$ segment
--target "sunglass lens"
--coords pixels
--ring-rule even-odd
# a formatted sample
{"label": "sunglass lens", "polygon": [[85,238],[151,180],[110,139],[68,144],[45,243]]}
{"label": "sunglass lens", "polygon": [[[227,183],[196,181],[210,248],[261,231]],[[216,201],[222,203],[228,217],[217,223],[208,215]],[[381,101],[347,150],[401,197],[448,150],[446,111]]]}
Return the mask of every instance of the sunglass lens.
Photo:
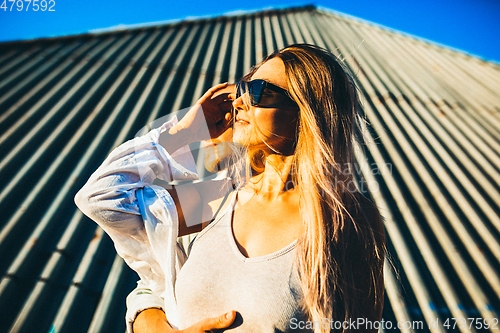
{"label": "sunglass lens", "polygon": [[240,81],[237,85],[237,92],[236,97],[238,98],[246,93],[248,88],[248,91],[250,99],[250,100],[253,106],[257,105],[260,99],[260,95],[262,90],[262,85],[257,82],[252,81],[248,82],[244,82]]}
{"label": "sunglass lens", "polygon": [[249,83],[249,87],[248,87],[252,101],[252,105],[257,105],[260,103],[263,89],[264,81],[262,80],[255,80],[250,82]]}

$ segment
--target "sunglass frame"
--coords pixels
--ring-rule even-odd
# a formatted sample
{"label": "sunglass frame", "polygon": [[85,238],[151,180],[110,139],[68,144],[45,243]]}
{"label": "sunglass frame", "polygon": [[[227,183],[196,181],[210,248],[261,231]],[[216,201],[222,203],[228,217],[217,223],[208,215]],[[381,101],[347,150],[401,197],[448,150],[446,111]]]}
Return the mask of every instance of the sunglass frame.
{"label": "sunglass frame", "polygon": [[[292,102],[296,105],[295,101],[291,98],[289,92],[282,88],[267,81],[260,79],[256,79],[251,81],[238,81],[236,85],[236,99],[247,92],[247,87],[250,94],[250,100],[252,106],[258,106],[261,101],[262,97],[262,92],[267,89],[274,91],[285,96],[288,100]],[[258,84],[260,85],[260,89],[258,94],[255,94],[253,90],[255,89],[254,86]],[[257,100],[255,99],[255,95],[257,95]]]}

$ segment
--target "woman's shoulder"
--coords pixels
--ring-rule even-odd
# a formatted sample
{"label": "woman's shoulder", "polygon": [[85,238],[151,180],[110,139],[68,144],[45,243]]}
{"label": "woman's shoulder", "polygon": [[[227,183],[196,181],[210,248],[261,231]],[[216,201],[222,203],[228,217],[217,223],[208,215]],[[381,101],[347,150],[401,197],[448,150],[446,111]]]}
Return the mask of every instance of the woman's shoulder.
{"label": "woman's shoulder", "polygon": [[179,236],[182,236],[202,231],[213,219],[219,207],[223,201],[225,194],[229,191],[228,188],[233,189],[229,185],[232,183],[227,179],[212,179],[174,185],[166,184],[160,184],[169,194],[174,201],[177,214],[179,230]]}

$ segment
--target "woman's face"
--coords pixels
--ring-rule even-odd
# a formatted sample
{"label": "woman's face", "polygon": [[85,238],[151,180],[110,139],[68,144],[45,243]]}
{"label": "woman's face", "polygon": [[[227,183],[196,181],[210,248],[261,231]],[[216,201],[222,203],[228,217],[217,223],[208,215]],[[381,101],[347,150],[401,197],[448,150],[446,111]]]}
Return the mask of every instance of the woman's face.
{"label": "woman's face", "polygon": [[[233,102],[233,104],[236,114],[233,136],[233,141],[247,146],[249,150],[259,149],[269,153],[274,153],[279,152],[285,155],[289,155],[293,154],[293,148],[296,135],[296,126],[298,118],[299,110],[298,106],[290,106],[289,103],[278,103],[271,106],[248,106],[243,103],[242,95]],[[250,80],[261,79],[266,81],[286,90],[288,90],[284,64],[282,60],[278,58],[272,58],[259,67],[259,68],[252,76]]]}

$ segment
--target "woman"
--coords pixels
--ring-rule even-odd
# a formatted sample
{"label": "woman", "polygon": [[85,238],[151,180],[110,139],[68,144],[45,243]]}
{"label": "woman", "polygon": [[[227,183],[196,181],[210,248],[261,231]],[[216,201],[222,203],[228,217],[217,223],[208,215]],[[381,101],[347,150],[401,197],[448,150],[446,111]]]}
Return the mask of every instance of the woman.
{"label": "woman", "polygon": [[[350,77],[330,52],[312,45],[296,44],[273,53],[252,69],[240,82],[233,102],[234,118],[223,110],[227,109],[226,98],[211,98],[227,86],[223,84],[211,88],[178,123],[164,127],[157,140],[166,151],[164,160],[168,159],[190,142],[219,137],[233,124],[233,141],[246,147],[245,158],[235,159],[231,172],[236,189],[226,198],[207,196],[187,186],[180,191],[168,190],[178,210],[179,236],[204,229],[191,244],[189,255],[175,282],[175,296],[184,332],[202,332],[226,328],[239,332],[282,332],[377,331],[369,326],[348,325],[361,317],[372,322],[380,320],[383,303],[383,266],[385,250],[382,220],[376,206],[356,190],[353,171],[353,143],[358,122],[356,88]],[[140,312],[133,323],[134,332],[167,332],[172,330],[168,324],[169,312],[151,308]],[[82,194],[86,199],[75,200],[86,214],[98,221],[97,209],[85,209],[93,199]],[[215,215],[211,223],[193,225],[188,221],[209,221],[214,211]],[[247,172],[240,172],[242,163],[247,165]],[[178,167],[170,165],[170,175]],[[107,232],[114,227],[105,226]],[[203,130],[205,123],[209,133]]]}

